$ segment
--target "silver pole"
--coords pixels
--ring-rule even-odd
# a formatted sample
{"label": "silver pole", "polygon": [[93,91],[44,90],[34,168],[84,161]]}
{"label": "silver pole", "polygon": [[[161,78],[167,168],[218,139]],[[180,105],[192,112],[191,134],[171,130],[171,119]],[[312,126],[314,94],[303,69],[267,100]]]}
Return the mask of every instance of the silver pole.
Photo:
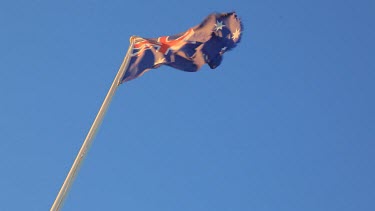
{"label": "silver pole", "polygon": [[113,82],[103,102],[93,123],[82,145],[66,178],[52,206],[50,211],[57,211],[61,209],[64,200],[70,188],[82,162],[86,155],[88,150],[92,143],[96,133],[102,121],[116,90],[120,83],[120,81],[124,74],[129,64],[130,59],[133,48],[134,40],[132,36],[130,39],[130,45],[126,55]]}

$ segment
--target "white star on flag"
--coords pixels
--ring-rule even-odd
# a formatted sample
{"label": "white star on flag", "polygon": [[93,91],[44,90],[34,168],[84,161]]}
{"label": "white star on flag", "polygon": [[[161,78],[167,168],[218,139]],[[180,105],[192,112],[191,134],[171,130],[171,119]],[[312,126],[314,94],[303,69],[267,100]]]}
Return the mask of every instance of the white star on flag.
{"label": "white star on flag", "polygon": [[235,29],[237,30],[233,33],[232,39],[235,40],[239,38],[240,33],[241,33],[239,29]]}
{"label": "white star on flag", "polygon": [[225,50],[226,52],[227,47],[223,47],[220,52],[220,55],[224,54]]}
{"label": "white star on flag", "polygon": [[214,28],[215,31],[222,30],[225,25],[224,25],[222,21],[217,21],[215,25],[215,30]]}

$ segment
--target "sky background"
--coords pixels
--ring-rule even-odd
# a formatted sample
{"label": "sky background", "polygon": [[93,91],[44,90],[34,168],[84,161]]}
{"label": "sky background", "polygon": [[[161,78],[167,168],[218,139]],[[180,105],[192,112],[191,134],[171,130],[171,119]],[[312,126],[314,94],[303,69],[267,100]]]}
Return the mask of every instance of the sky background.
{"label": "sky background", "polygon": [[210,13],[236,11],[245,25],[241,43],[232,51],[226,53],[222,64],[215,71],[206,66],[196,73],[188,73],[166,67],[150,71],[143,76],[119,87],[102,125],[65,202],[63,210],[205,211],[250,210],[258,211],[279,210],[295,211],[338,210],[375,210],[375,21],[375,2],[371,0],[261,1],[210,1],[204,0],[178,1],[163,0],[157,1],[26,1],[0,1],[0,210],[49,210],[93,121],[128,48],[130,35],[153,37],[176,34],[198,24]]}

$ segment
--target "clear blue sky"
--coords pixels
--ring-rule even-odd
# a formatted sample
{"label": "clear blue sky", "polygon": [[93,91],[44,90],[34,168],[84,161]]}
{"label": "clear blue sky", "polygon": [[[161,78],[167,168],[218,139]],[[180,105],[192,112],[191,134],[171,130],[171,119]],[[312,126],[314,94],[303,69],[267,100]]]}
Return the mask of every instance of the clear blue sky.
{"label": "clear blue sky", "polygon": [[235,10],[243,20],[245,31],[238,47],[225,55],[222,65],[214,71],[205,66],[198,73],[188,73],[166,67],[153,70],[141,77],[121,86],[115,96],[97,136],[66,201],[63,210],[127,210],[146,211],[153,210],[172,211],[283,210],[292,211],[341,210],[375,210],[375,21],[375,2],[370,0],[356,1],[329,0],[305,1],[208,1],[204,0],[180,1],[90,1],[16,1],[0,3],[0,144],[0,210],[49,210],[120,65],[128,47],[130,35],[153,37],[178,33],[199,23],[211,12],[225,12]]}

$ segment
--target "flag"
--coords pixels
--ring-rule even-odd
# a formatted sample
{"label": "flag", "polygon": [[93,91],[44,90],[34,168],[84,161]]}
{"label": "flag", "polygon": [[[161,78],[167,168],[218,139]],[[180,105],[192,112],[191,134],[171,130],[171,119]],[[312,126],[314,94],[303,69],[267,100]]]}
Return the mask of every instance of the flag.
{"label": "flag", "polygon": [[124,75],[121,80],[121,83],[134,79],[141,76],[150,69],[154,69],[164,65],[170,66],[177,69],[189,72],[197,72],[203,65],[207,63],[211,69],[218,67],[222,61],[223,54],[233,48],[240,42],[243,26],[235,12],[230,13],[215,13],[210,15],[200,24],[191,28],[184,32],[176,35],[168,36],[163,36],[156,38],[144,38],[137,36],[132,36],[133,48],[129,56],[129,65]]}

